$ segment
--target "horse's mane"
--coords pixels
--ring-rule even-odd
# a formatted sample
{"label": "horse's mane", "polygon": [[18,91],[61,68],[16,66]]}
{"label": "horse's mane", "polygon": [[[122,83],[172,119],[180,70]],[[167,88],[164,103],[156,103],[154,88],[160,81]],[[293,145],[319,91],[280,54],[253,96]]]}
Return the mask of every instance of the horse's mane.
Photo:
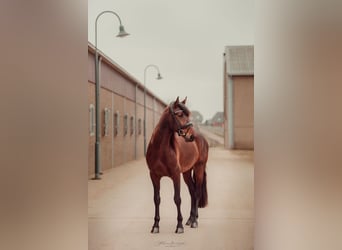
{"label": "horse's mane", "polygon": [[151,136],[150,142],[153,142],[155,138],[162,128],[164,128],[168,126],[168,116],[167,118],[169,111],[169,106],[167,106],[164,110],[156,126],[155,127]]}

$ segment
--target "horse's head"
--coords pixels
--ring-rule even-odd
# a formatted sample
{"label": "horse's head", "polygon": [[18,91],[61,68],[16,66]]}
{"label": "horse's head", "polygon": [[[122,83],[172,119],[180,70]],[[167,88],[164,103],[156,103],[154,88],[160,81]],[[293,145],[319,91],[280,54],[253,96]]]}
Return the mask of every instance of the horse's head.
{"label": "horse's head", "polygon": [[178,96],[176,100],[169,105],[169,111],[172,117],[171,128],[173,131],[177,132],[179,136],[181,136],[186,140],[184,141],[190,142],[194,140],[194,135],[190,132],[193,131],[191,128],[193,125],[191,121],[190,123],[190,113],[189,109],[185,106],[186,100],[187,98],[180,102]]}

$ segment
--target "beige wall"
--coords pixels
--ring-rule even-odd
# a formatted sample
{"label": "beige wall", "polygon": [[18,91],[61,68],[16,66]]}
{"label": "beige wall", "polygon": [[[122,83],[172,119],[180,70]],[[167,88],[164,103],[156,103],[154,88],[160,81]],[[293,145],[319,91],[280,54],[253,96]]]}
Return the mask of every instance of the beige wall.
{"label": "beige wall", "polygon": [[[116,94],[113,94],[113,111],[112,119],[114,119],[114,116],[116,112],[118,113],[119,123],[118,132],[117,134],[113,136],[113,158],[114,156],[113,163],[113,167],[116,166],[123,164],[125,161],[125,156],[124,152],[125,146],[123,130],[124,118],[125,111],[124,102],[124,97],[121,96]],[[114,130],[114,128],[111,129]]]}
{"label": "beige wall", "polygon": [[247,76],[239,76],[237,77],[233,77],[234,91],[234,118],[233,116],[234,124],[234,148],[241,149],[254,149],[254,78]]}
{"label": "beige wall", "polygon": [[[112,167],[112,155],[111,151],[112,145],[112,132],[109,128],[109,133],[106,137],[104,134],[104,112],[105,108],[109,109],[111,112],[112,108],[112,96],[111,92],[106,90],[102,88],[100,92],[100,99],[101,121],[101,166],[102,170],[108,169]],[[112,125],[112,120],[110,117],[109,124],[109,126],[111,129]]]}
{"label": "beige wall", "polygon": [[[229,113],[229,106],[230,101],[228,100],[230,95],[228,86],[229,84],[227,73],[224,66],[224,84],[223,88],[224,100],[224,145],[226,149],[247,149],[254,149],[254,76],[235,76],[231,78],[233,85],[233,115]],[[233,139],[229,138],[230,131],[229,122],[233,122]],[[231,148],[229,143],[231,139],[233,142],[233,148]],[[232,121],[228,120],[232,118]]]}
{"label": "beige wall", "polygon": [[[112,65],[105,60],[101,60],[100,77],[101,86],[100,95],[101,125],[101,171],[103,171],[118,166],[132,160],[144,157],[143,134],[144,104],[143,100],[144,94],[144,90],[142,85],[136,82],[129,76],[124,73],[120,72]],[[154,126],[158,120],[166,105],[148,92],[146,96],[147,106],[147,142],[148,144]],[[91,103],[95,106],[95,87],[94,80],[95,68],[93,51],[88,50],[88,109]],[[95,144],[96,136],[89,134],[88,161],[88,173],[90,178],[94,174],[95,162]],[[110,110],[110,114],[108,135],[104,136],[104,111],[106,107]],[[114,116],[115,112],[119,112],[119,127],[118,134],[114,136]],[[124,116],[127,114],[128,120],[128,130],[126,136],[124,133]],[[131,117],[134,117],[134,128],[133,133],[131,133]],[[138,130],[138,120],[141,119],[141,134]],[[88,119],[88,124],[91,122]]]}
{"label": "beige wall", "polygon": [[[135,118],[135,102],[126,98],[125,101],[125,112],[128,116],[128,131],[126,135],[124,136],[125,148],[129,150],[125,150],[125,162],[134,160],[135,158],[135,134],[134,130],[132,135],[131,130],[131,117]],[[133,128],[135,127],[137,126],[133,126]]]}
{"label": "beige wall", "polygon": [[[143,130],[143,114],[144,110],[143,105],[140,105],[140,103],[137,107],[137,116],[136,123],[137,121],[136,128],[136,138],[137,158],[145,157],[144,156],[144,151],[143,153],[144,148],[143,143],[144,143]],[[141,119],[141,127],[140,132],[139,134],[138,127],[138,120]]]}

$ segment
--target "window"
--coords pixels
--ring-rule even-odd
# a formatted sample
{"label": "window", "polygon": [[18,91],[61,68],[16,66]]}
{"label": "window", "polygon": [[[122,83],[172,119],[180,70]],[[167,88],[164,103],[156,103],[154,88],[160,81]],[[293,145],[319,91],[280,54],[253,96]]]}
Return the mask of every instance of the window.
{"label": "window", "polygon": [[113,130],[114,130],[113,132],[114,136],[117,136],[119,132],[119,124],[120,116],[118,111],[116,111],[114,115],[114,119]]}
{"label": "window", "polygon": [[124,136],[126,136],[128,132],[128,114],[125,114],[124,117],[124,130],[123,133],[124,131]]}
{"label": "window", "polygon": [[138,135],[141,135],[142,129],[142,121],[139,117],[138,122]]}
{"label": "window", "polygon": [[130,135],[133,135],[134,133],[134,118],[132,115],[130,118]]}
{"label": "window", "polygon": [[110,119],[110,109],[106,108],[104,110],[104,136],[108,136],[109,135]]}
{"label": "window", "polygon": [[92,104],[90,104],[89,109],[89,132],[90,136],[94,136],[95,134],[95,106]]}

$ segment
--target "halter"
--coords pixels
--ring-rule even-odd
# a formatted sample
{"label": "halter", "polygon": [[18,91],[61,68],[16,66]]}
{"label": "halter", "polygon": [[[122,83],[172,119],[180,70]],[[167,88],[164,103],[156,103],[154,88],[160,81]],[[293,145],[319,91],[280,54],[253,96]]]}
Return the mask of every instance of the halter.
{"label": "halter", "polygon": [[[194,140],[194,136],[190,134],[190,138],[188,138],[186,137],[189,131],[190,127],[194,126],[193,125],[192,122],[187,122],[186,124],[182,125],[181,125],[176,117],[176,114],[180,112],[182,112],[186,115],[188,116],[190,112],[184,104],[180,103],[178,103],[178,107],[182,110],[174,111],[174,102],[171,102],[170,107],[170,109],[172,116],[174,119],[177,125],[177,129],[176,131],[178,135],[184,138],[186,142],[191,142]],[[186,130],[184,133],[184,129],[186,129]]]}

